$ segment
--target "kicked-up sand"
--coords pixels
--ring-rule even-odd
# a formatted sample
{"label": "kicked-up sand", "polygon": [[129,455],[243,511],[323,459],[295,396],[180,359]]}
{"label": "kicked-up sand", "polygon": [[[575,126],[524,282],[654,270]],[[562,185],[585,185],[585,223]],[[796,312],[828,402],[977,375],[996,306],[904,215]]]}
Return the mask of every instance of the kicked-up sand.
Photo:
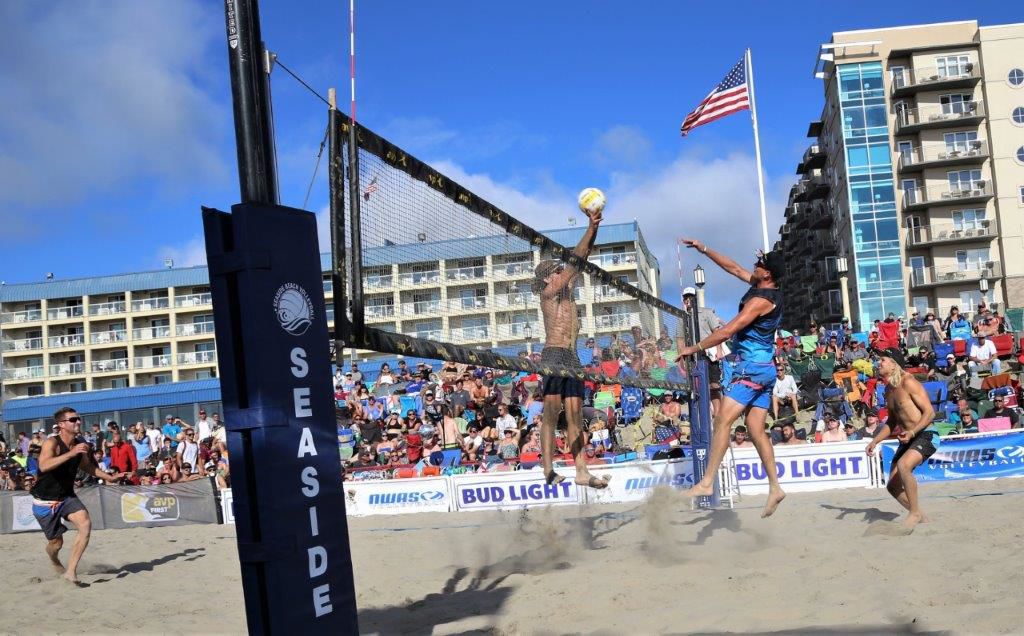
{"label": "kicked-up sand", "polygon": [[[922,504],[931,519],[908,536],[900,530],[901,508],[882,490],[856,489],[790,494],[772,518],[760,519],[764,497],[745,497],[734,510],[694,511],[671,490],[659,490],[644,504],[545,508],[513,513],[418,514],[350,519],[362,632],[386,634],[586,634],[731,633],[882,634],[899,633],[1018,634],[1024,632],[1024,480],[1009,479],[923,485]],[[0,537],[0,560],[4,572],[0,596],[1,633],[240,633],[246,630],[233,526],[194,526],[96,531],[79,572],[87,588],[77,589],[57,579],[48,565],[39,532]]]}

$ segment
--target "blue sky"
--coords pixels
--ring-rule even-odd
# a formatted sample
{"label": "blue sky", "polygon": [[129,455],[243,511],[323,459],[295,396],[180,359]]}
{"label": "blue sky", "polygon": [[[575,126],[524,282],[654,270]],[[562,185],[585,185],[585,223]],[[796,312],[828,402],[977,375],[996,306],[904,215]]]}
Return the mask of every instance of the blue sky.
{"label": "blue sky", "polygon": [[[361,0],[357,3],[359,119],[515,215],[543,228],[562,226],[574,212],[574,194],[584,186],[600,186],[609,193],[608,221],[637,220],[661,262],[666,297],[676,297],[674,238],[694,235],[747,261],[760,242],[750,119],[745,112],[701,128],[684,140],[677,134],[681,118],[726,74],[748,45],[753,50],[764,165],[768,181],[770,236],[774,236],[795,165],[807,144],[806,125],[821,112],[822,86],[810,76],[817,48],[833,31],[967,19],[986,25],[1018,21],[1011,3],[848,3],[832,6],[818,2],[697,4],[677,2],[412,2]],[[168,2],[94,1],[34,3],[0,2],[0,93],[8,97],[0,134],[0,277],[9,283],[36,281],[52,270],[60,278],[159,268],[167,255],[182,265],[202,262],[200,204],[227,208],[239,198],[221,3],[190,0]],[[282,61],[321,91],[336,85],[344,105],[348,103],[347,2],[262,0],[263,36]],[[272,77],[282,204],[301,206],[325,123],[324,106],[279,69]],[[740,287],[713,275],[708,282],[711,302],[728,312]],[[307,208],[320,212],[327,202],[323,165]],[[696,263],[691,252],[685,266],[688,273]]]}

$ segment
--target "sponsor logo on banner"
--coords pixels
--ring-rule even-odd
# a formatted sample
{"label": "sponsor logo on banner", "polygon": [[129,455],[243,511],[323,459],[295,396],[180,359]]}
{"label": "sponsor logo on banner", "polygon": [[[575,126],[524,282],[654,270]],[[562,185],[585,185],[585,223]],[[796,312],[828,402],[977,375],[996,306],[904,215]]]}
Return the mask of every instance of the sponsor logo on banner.
{"label": "sponsor logo on banner", "polygon": [[[804,445],[788,447],[775,446],[776,468],[781,485],[789,485],[796,490],[818,490],[840,487],[870,486],[871,482],[871,466],[864,450],[866,442],[855,441],[842,443]],[[734,449],[736,481],[742,492],[745,487],[752,493],[767,492],[767,476],[764,465],[758,457],[755,449]]]}
{"label": "sponsor logo on banner", "polygon": [[558,484],[546,484],[539,475],[528,479],[500,477],[486,481],[468,480],[454,480],[455,502],[458,510],[486,510],[516,508],[541,505],[579,503],[577,486],[568,479]]}
{"label": "sponsor logo on banner", "polygon": [[448,512],[451,508],[451,502],[447,478],[429,478],[422,480],[370,481],[364,482],[346,482],[346,509],[349,515],[362,515],[423,512]]}
{"label": "sponsor logo on banner", "polygon": [[294,283],[286,283],[277,290],[273,300],[273,307],[279,323],[286,332],[294,336],[302,336],[309,328],[313,319],[313,304],[305,289]]}
{"label": "sponsor logo on banner", "polygon": [[42,530],[34,516],[32,510],[33,496],[13,496],[12,501],[13,516],[12,521],[12,531],[19,531]]}
{"label": "sponsor logo on banner", "polygon": [[[915,475],[922,481],[939,481],[1024,475],[1024,431],[1010,433],[942,440],[938,450],[915,471]],[[892,463],[897,447],[896,443],[884,443],[882,447],[882,458],[884,471],[890,471]]]}
{"label": "sponsor logo on banner", "polygon": [[433,490],[426,490],[424,491],[408,491],[385,493],[376,493],[369,495],[368,505],[375,506],[402,505],[409,504],[437,502],[443,500],[446,496],[444,492]]}
{"label": "sponsor logo on banner", "polygon": [[150,494],[146,493],[123,493],[120,500],[122,520],[127,523],[136,523],[173,521],[179,519],[179,501],[175,495],[167,493]]}
{"label": "sponsor logo on banner", "polygon": [[613,465],[608,467],[592,466],[591,470],[597,475],[610,477],[608,488],[599,490],[585,490],[586,500],[589,503],[611,503],[641,501],[649,497],[656,487],[665,486],[679,490],[691,487],[695,481],[692,459],[682,459],[636,464]]}

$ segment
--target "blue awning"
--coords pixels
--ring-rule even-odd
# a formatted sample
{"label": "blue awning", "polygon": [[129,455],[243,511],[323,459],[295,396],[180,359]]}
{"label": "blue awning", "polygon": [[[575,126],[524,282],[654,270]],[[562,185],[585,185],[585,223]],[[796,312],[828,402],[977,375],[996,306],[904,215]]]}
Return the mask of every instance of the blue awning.
{"label": "blue awning", "polygon": [[219,378],[206,379],[119,389],[109,389],[45,396],[10,399],[5,402],[3,414],[6,422],[35,420],[51,417],[58,408],[69,406],[84,414],[178,405],[182,404],[214,402],[221,400]]}

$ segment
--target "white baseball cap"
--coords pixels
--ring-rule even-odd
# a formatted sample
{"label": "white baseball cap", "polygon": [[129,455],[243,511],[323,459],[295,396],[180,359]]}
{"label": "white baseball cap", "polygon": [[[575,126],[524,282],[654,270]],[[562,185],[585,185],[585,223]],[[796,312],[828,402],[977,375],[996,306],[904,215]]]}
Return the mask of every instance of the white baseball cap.
{"label": "white baseball cap", "polygon": [[691,295],[695,296],[696,294],[696,290],[692,287],[685,287],[682,292],[683,296]]}

